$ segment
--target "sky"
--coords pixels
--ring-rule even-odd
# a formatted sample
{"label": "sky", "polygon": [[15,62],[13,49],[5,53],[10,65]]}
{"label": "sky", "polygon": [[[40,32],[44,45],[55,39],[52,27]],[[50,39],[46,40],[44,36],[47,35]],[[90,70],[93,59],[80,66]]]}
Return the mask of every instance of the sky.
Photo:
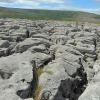
{"label": "sky", "polygon": [[100,14],[100,0],[0,0],[0,6],[6,7],[19,8],[35,9],[43,9],[58,10],[66,10],[81,11],[89,12],[93,13]]}

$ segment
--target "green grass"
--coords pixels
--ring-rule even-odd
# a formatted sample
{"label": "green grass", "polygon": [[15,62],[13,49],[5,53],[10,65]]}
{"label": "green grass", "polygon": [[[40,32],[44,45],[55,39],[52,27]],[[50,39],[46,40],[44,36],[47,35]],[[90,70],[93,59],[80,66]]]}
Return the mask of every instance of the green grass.
{"label": "green grass", "polygon": [[[96,20],[92,22],[100,22],[100,15],[98,15],[90,13],[75,11],[70,11],[54,10],[44,10],[30,9],[26,9],[10,8],[0,7],[0,18],[19,18],[24,19],[39,20],[53,20],[66,21],[92,21],[90,20],[94,19]],[[87,19],[88,16],[88,20]]]}
{"label": "green grass", "polygon": [[33,91],[33,95],[32,95],[34,99],[35,100],[40,100],[39,96],[42,89],[42,86],[38,84],[40,83],[38,83],[40,75],[43,73],[43,68],[38,67],[34,67],[34,71],[35,75],[34,78],[35,76],[34,80],[36,78],[38,80],[35,80],[35,84],[32,84],[36,86],[35,87]]}
{"label": "green grass", "polygon": [[0,18],[8,18],[6,17],[13,18],[19,18],[26,19],[41,20],[74,20],[75,14],[75,13],[71,11],[67,11],[66,13],[66,11],[62,11],[48,10],[38,10],[32,9],[34,10],[30,9],[22,9],[8,8],[2,8],[1,6],[0,11]]}
{"label": "green grass", "polygon": [[100,24],[100,22],[90,22],[96,24]]}
{"label": "green grass", "polygon": [[42,86],[38,85],[36,88],[35,92],[34,93],[34,100],[40,100],[39,96],[42,89]]}

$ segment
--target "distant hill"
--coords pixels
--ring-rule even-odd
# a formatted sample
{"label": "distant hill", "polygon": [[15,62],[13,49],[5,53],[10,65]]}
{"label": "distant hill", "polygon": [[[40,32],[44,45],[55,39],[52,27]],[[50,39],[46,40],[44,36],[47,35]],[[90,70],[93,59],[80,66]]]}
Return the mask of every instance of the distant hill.
{"label": "distant hill", "polygon": [[44,10],[30,9],[26,9],[12,8],[0,7],[0,18],[19,18],[24,19],[39,20],[59,20],[74,21],[84,21],[93,22],[100,23],[100,15],[98,15],[91,13],[76,11],[69,11],[53,10]]}

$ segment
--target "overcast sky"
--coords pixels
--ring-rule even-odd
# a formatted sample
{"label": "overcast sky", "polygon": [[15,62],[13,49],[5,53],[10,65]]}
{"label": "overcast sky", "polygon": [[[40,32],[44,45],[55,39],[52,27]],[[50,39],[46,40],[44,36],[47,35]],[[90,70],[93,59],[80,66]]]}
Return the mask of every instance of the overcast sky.
{"label": "overcast sky", "polygon": [[21,8],[36,9],[48,9],[63,10],[75,10],[82,11],[91,12],[95,13],[100,14],[100,0],[0,0],[0,6],[9,7],[17,8]]}

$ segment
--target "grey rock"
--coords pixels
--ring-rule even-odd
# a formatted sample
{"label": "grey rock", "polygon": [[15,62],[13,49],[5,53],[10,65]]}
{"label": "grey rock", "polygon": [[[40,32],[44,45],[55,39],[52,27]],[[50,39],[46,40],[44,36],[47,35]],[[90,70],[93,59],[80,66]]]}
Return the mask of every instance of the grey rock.
{"label": "grey rock", "polygon": [[[85,22],[69,22],[51,21],[37,20],[33,21],[24,19],[13,19],[7,18],[3,19],[4,18],[0,19],[0,100],[33,100],[32,96],[32,92],[33,92],[36,86],[36,85],[41,86],[40,93],[38,94],[41,99],[42,100],[47,100],[45,99],[54,100],[99,100],[100,98],[99,94],[100,94],[99,84],[100,78],[100,60],[99,62],[100,56],[100,38],[99,40],[100,34],[100,25],[92,24]],[[36,72],[38,68],[40,72]]]}
{"label": "grey rock", "polygon": [[8,48],[10,45],[9,41],[5,40],[0,40],[0,48]]}
{"label": "grey rock", "polygon": [[[13,60],[12,57],[7,57],[9,58],[4,59],[6,58],[2,58],[2,60],[0,61],[0,65],[2,65],[2,67],[0,67],[1,71],[0,70],[0,74],[2,78],[0,81],[0,94],[1,94],[0,98],[6,100],[8,100],[7,96],[8,97],[11,99],[9,100],[23,100],[20,98],[27,98],[27,95],[28,97],[30,91],[26,89],[30,89],[29,86],[28,82],[29,83],[31,82],[33,78],[32,69],[32,65],[28,62],[24,61],[20,61],[16,59]],[[7,59],[9,59],[9,63],[8,61],[7,63],[1,61],[5,61]],[[18,92],[19,91],[25,91],[19,95]],[[6,64],[4,66],[3,62],[4,63]]]}
{"label": "grey rock", "polygon": [[47,47],[51,45],[49,41],[47,40],[48,41],[41,39],[37,39],[33,38],[35,39],[31,38],[28,38],[26,39],[22,42],[19,43],[15,46],[14,51],[17,53],[21,53],[25,51],[30,48],[30,47],[35,46],[42,44],[46,45]]}
{"label": "grey rock", "polygon": [[33,53],[39,52],[49,54],[49,52],[45,45],[44,44],[40,44],[42,45],[34,46],[28,49],[29,50]]}
{"label": "grey rock", "polygon": [[5,48],[0,48],[0,57],[8,55],[7,54],[7,50],[9,49]]}
{"label": "grey rock", "polygon": [[99,89],[100,82],[96,82],[98,83],[89,84],[89,86],[87,86],[86,90],[84,92],[79,98],[78,100],[100,100],[100,87]]}

